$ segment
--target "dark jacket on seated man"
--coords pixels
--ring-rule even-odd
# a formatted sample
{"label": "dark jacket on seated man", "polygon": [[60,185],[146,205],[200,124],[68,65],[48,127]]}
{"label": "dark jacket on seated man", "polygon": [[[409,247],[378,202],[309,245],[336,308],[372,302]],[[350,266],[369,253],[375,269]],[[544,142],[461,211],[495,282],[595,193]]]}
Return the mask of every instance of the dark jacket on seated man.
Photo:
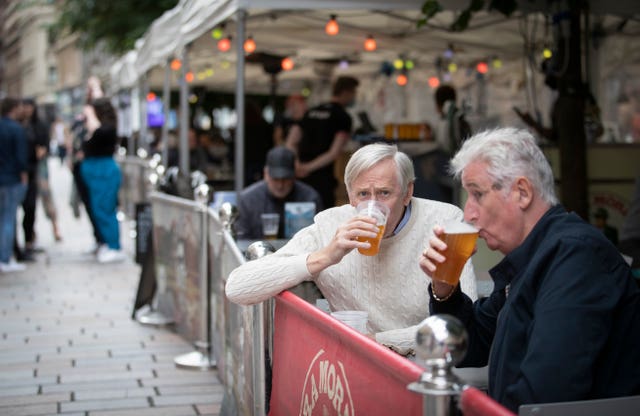
{"label": "dark jacket on seated man", "polygon": [[631,276],[630,270],[614,246],[596,229],[573,214],[566,213],[562,206],[556,205],[546,212],[520,246],[507,255],[490,273],[495,284],[494,290],[489,297],[474,303],[458,289],[446,302],[430,301],[431,313],[445,313],[455,315],[463,321],[469,332],[470,340],[468,354],[460,366],[483,366],[489,363],[489,395],[516,412],[519,404],[594,399],[640,394],[640,291]]}

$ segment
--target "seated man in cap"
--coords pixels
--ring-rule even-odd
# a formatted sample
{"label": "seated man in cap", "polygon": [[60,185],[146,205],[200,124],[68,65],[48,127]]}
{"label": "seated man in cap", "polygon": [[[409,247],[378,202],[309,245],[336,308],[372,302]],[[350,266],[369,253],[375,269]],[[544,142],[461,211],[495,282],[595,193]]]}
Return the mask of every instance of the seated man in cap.
{"label": "seated man in cap", "polygon": [[322,211],[322,203],[319,194],[311,187],[295,179],[295,154],[289,149],[283,146],[279,146],[270,150],[267,154],[263,180],[255,183],[243,190],[240,194],[238,200],[239,217],[236,223],[236,230],[240,239],[259,239],[263,238],[261,215],[267,213],[279,213],[280,223],[278,233],[278,238],[285,238],[284,231],[284,212],[285,204],[289,202],[315,202],[316,212]]}

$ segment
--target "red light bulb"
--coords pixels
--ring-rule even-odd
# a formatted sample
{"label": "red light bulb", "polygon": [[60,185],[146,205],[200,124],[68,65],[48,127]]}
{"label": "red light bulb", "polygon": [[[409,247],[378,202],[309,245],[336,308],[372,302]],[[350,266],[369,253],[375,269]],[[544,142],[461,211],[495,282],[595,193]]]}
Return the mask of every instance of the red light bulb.
{"label": "red light bulb", "polygon": [[230,37],[223,38],[218,41],[217,46],[220,52],[226,52],[230,50],[231,46],[231,37],[229,36]]}

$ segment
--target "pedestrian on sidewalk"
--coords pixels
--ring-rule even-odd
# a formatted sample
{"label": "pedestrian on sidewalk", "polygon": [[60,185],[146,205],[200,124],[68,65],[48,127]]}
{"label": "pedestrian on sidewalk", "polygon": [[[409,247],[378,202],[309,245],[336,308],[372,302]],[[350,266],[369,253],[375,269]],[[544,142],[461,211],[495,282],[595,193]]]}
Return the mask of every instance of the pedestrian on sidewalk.
{"label": "pedestrian on sidewalk", "polygon": [[80,166],[80,172],[88,191],[90,209],[94,216],[95,222],[100,234],[108,248],[98,251],[98,262],[105,263],[123,261],[125,256],[121,249],[120,241],[119,224],[117,218],[117,205],[118,193],[121,182],[121,172],[113,157],[118,143],[116,129],[117,122],[115,111],[108,98],[99,98],[86,108],[87,126],[90,139],[84,143],[83,150],[84,158]]}
{"label": "pedestrian on sidewalk", "polygon": [[38,190],[38,194],[41,199],[42,205],[45,211],[45,215],[51,221],[53,235],[56,242],[60,242],[62,239],[59,229],[57,219],[57,210],[53,198],[49,181],[49,177],[48,154],[45,154],[38,162],[37,172]]}
{"label": "pedestrian on sidewalk", "polygon": [[22,106],[19,100],[9,97],[4,99],[1,106],[0,133],[0,273],[12,272],[25,270],[25,266],[12,260],[11,257],[15,232],[16,216],[17,209],[24,197],[27,184],[27,142],[24,131],[17,120],[21,118]]}
{"label": "pedestrian on sidewalk", "polygon": [[65,123],[60,115],[58,115],[52,124],[50,134],[52,142],[51,148],[55,149],[55,153],[52,149],[53,154],[59,157],[61,166],[63,165],[71,144],[70,133]]}
{"label": "pedestrian on sidewalk", "polygon": [[28,181],[26,194],[22,203],[23,212],[24,214],[22,224],[24,235],[24,248],[19,248],[17,236],[14,241],[14,247],[17,260],[33,261],[35,253],[42,250],[36,247],[35,221],[36,217],[36,207],[38,192],[38,177],[37,173],[39,160],[45,157],[49,143],[49,139],[48,130],[44,124],[39,118],[35,101],[32,99],[23,99],[22,105],[23,109],[22,116],[22,123],[26,136],[27,150]]}

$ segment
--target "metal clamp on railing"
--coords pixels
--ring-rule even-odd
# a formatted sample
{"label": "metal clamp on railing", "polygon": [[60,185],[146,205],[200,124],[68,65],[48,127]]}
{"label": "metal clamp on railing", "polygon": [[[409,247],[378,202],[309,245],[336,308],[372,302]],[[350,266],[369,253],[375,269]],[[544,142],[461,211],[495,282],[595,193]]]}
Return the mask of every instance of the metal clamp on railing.
{"label": "metal clamp on railing", "polygon": [[468,343],[468,335],[462,323],[455,317],[448,315],[435,315],[426,319],[420,324],[416,337],[416,355],[425,370],[418,381],[408,385],[408,389],[424,395],[423,414],[431,416],[442,416],[456,414],[457,398],[463,391],[464,383],[452,372],[452,368],[463,359],[467,351]]}
{"label": "metal clamp on railing", "polygon": [[[199,248],[202,252],[199,258],[201,262],[200,269],[204,274],[205,284],[203,296],[205,319],[206,324],[205,331],[206,335],[204,340],[199,340],[194,342],[195,351],[178,356],[173,359],[176,366],[181,368],[207,370],[215,368],[217,364],[212,352],[211,299],[211,275],[208,271],[207,251],[208,245],[207,237],[207,232],[202,232]],[[206,183],[202,183],[194,188],[194,200],[201,205],[202,226],[206,228],[208,212],[207,208],[212,199],[213,191]]]}

